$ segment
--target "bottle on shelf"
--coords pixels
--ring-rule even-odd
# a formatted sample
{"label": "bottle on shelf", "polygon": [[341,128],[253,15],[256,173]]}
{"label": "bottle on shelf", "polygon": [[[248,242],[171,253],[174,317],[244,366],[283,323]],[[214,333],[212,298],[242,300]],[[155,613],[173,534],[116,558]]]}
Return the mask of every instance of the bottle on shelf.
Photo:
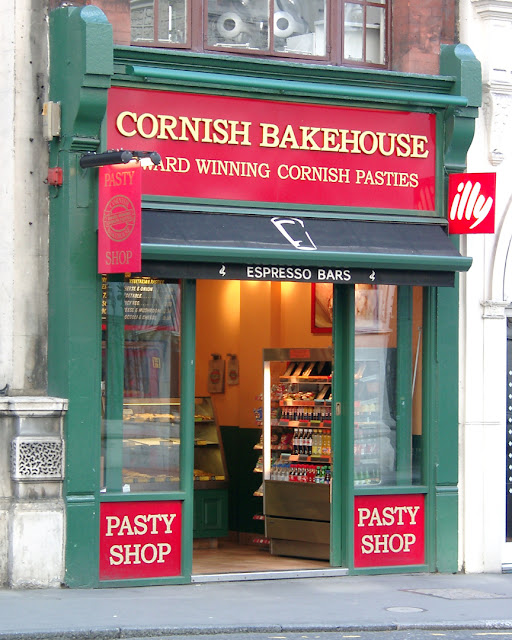
{"label": "bottle on shelf", "polygon": [[312,443],[313,435],[312,430],[310,427],[307,431],[307,455],[310,456],[312,455]]}

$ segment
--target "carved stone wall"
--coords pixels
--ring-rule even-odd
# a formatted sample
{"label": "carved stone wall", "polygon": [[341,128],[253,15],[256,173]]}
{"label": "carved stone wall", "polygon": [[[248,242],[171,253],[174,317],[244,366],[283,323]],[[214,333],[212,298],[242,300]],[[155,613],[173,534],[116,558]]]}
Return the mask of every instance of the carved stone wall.
{"label": "carved stone wall", "polygon": [[67,400],[45,397],[2,397],[0,401],[0,584],[16,588],[61,586],[64,573],[64,524],[65,512],[62,497],[62,483],[64,476],[65,462],[63,432],[63,422],[67,407]]}
{"label": "carved stone wall", "polygon": [[11,443],[11,479],[18,482],[22,481],[53,480],[62,480],[64,476],[64,442],[60,437],[47,436],[38,437],[16,436]]}
{"label": "carved stone wall", "polygon": [[510,154],[510,144],[512,140],[512,128],[508,123],[508,115],[512,107],[512,57],[510,53],[510,42],[512,42],[512,1],[506,0],[471,0],[476,15],[482,22],[482,32],[486,54],[482,61],[484,86],[483,87],[483,111],[487,132],[488,159],[492,166],[499,166],[506,156]]}

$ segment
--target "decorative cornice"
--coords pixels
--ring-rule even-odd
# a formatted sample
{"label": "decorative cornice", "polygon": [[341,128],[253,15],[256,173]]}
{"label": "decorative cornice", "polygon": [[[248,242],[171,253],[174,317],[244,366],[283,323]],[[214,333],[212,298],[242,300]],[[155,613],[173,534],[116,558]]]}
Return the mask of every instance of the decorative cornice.
{"label": "decorative cornice", "polygon": [[512,16],[512,0],[472,0],[473,5],[477,13],[484,19],[510,20]]}
{"label": "decorative cornice", "polygon": [[505,301],[486,300],[481,302],[481,305],[483,309],[482,317],[485,319],[506,319],[505,310],[510,304],[509,302]]}
{"label": "decorative cornice", "polygon": [[494,166],[498,166],[505,159],[507,146],[506,142],[507,138],[507,117],[510,100],[508,96],[491,91],[484,91],[483,96],[483,110],[484,120],[487,131],[487,136],[488,156],[490,163]]}

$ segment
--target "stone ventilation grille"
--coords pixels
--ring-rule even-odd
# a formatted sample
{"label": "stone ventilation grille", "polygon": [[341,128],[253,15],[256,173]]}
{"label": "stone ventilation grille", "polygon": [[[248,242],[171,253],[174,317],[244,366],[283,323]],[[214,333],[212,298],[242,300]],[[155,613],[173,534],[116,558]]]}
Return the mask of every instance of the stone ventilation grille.
{"label": "stone ventilation grille", "polygon": [[64,459],[64,448],[62,438],[46,438],[24,437],[13,438],[11,446],[11,471],[12,479],[16,481],[53,480],[59,480],[63,479]]}

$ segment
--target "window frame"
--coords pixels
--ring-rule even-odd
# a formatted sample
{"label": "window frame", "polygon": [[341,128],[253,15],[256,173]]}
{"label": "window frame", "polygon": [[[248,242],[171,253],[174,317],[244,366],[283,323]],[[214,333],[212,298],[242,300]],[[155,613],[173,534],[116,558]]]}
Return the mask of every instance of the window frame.
{"label": "window frame", "polygon": [[[367,68],[388,69],[390,64],[391,24],[391,0],[383,0],[383,2],[378,2],[378,0],[341,0],[339,21],[341,37],[340,49],[338,58],[340,66],[350,66]],[[362,5],[363,9],[362,34],[362,43],[363,59],[360,61],[345,57],[345,10],[347,4],[355,4]],[[368,7],[383,8],[385,21],[384,36],[384,61],[381,63],[370,62],[366,59],[367,55],[367,14]]]}
{"label": "window frame", "polygon": [[[345,38],[344,21],[346,0],[326,0],[326,50],[325,55],[301,55],[294,52],[274,51],[274,35],[273,28],[269,28],[269,50],[249,50],[228,46],[208,44],[208,19],[207,0],[185,0],[187,32],[185,42],[177,43],[158,40],[158,9],[160,0],[154,0],[154,33],[157,37],[152,40],[130,40],[131,46],[186,50],[197,52],[227,54],[245,57],[295,61],[300,62],[310,61],[315,63],[378,69],[389,69],[391,58],[391,0],[377,2],[373,0],[354,0],[353,4],[362,4],[366,17],[367,7],[383,8],[385,17],[384,40],[384,63],[366,62],[366,39],[367,29],[366,20],[363,21],[363,60],[360,61],[344,57]],[[269,25],[273,25],[274,17],[274,2],[269,0]]]}
{"label": "window frame", "polygon": [[207,6],[208,0],[185,0],[189,3],[200,2],[203,15],[203,27],[202,34],[203,44],[202,51],[209,52],[216,52],[267,58],[276,59],[290,59],[300,61],[309,61],[330,63],[330,50],[329,41],[331,37],[331,26],[333,23],[332,8],[338,0],[325,0],[326,6],[326,17],[327,21],[326,30],[326,51],[325,55],[299,55],[294,52],[283,52],[274,50],[274,43],[275,39],[273,26],[275,13],[273,0],[268,0],[269,8],[269,29],[268,50],[247,50],[230,46],[226,47],[211,45],[207,43],[208,27],[208,10],[205,11],[205,3]]}
{"label": "window frame", "polygon": [[153,4],[153,40],[133,40],[130,32],[130,42],[131,46],[146,47],[166,49],[183,49],[187,50],[194,49],[192,35],[194,31],[193,26],[191,6],[193,0],[183,0],[186,7],[186,35],[185,42],[181,43],[177,43],[168,41],[163,41],[158,39],[158,26],[159,4],[160,0],[152,0]]}

